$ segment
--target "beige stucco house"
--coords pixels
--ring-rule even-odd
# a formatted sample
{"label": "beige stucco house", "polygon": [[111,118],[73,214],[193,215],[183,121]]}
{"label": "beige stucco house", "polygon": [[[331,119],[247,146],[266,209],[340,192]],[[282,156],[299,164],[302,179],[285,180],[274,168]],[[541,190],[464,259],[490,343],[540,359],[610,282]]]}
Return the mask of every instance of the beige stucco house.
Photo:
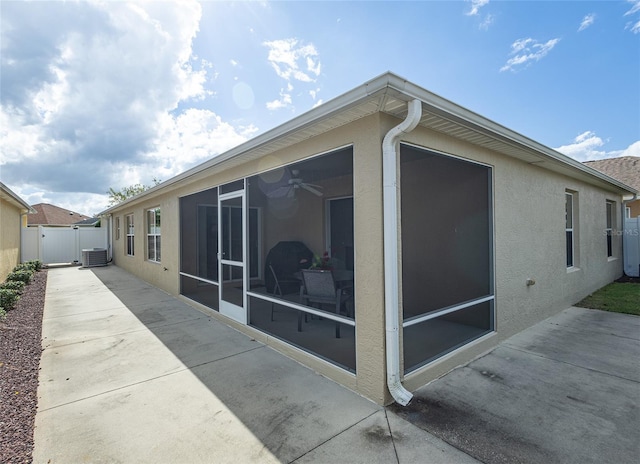
{"label": "beige stucco house", "polygon": [[[273,347],[380,404],[410,401],[411,391],[496,345],[499,341],[571,305],[622,274],[621,241],[606,228],[620,228],[624,200],[635,192],[628,186],[388,72],[292,120],[102,213],[110,224],[113,262],[216,318]],[[324,255],[331,273],[305,270]]]}
{"label": "beige stucco house", "polygon": [[25,201],[0,182],[0,282],[3,282],[16,265],[20,263],[21,249],[21,227],[26,227],[27,221],[26,214],[35,212]]}

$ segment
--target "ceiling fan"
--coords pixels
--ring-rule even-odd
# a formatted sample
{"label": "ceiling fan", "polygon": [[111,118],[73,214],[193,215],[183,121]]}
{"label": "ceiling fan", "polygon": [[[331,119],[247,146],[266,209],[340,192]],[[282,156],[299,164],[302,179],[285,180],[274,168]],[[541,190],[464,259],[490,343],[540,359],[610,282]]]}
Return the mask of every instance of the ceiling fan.
{"label": "ceiling fan", "polygon": [[300,176],[300,171],[296,169],[292,169],[290,172],[291,176],[287,179],[283,179],[281,185],[267,193],[267,196],[271,198],[279,198],[286,197],[291,198],[295,197],[296,190],[303,189],[317,196],[323,196],[323,193],[319,190],[322,186],[305,182]]}

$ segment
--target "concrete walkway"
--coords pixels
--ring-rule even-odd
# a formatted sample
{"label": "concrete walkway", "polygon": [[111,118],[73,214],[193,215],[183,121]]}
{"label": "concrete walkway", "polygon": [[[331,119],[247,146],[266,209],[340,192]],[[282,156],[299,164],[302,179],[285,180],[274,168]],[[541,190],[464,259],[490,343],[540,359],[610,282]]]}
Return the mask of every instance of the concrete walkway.
{"label": "concrete walkway", "polygon": [[39,464],[100,463],[264,463],[275,462],[356,463],[474,463],[478,461],[394,413],[367,400],[198,311],[115,266],[87,269],[74,267],[49,269],[43,325],[43,345],[35,435],[34,463]]}
{"label": "concrete walkway", "polygon": [[35,436],[35,464],[100,463],[267,463],[271,462],[358,463],[506,463],[640,463],[640,317],[575,308],[568,309],[503,342],[496,349],[418,390],[409,407],[380,407],[202,313],[113,265],[101,268],[61,268],[49,270],[43,326],[43,346]]}

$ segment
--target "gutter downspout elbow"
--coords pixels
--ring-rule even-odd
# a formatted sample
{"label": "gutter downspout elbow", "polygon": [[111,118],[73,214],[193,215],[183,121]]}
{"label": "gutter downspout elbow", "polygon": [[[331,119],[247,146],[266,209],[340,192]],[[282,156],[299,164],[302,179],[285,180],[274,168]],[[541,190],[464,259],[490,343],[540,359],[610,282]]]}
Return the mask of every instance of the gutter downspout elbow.
{"label": "gutter downspout elbow", "polygon": [[420,121],[422,114],[422,104],[418,98],[408,103],[408,114],[404,121],[390,130],[385,136],[382,143],[383,157],[384,260],[385,287],[385,326],[387,386],[391,395],[397,403],[406,406],[414,396],[401,384],[400,367],[399,309],[398,260],[398,202],[397,161],[399,156],[398,143],[401,135],[412,131]]}

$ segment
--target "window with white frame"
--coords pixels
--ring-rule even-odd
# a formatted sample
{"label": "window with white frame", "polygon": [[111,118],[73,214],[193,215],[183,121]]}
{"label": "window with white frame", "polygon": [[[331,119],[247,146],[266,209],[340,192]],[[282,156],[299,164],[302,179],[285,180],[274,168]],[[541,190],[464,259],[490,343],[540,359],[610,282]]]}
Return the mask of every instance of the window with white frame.
{"label": "window with white frame", "polygon": [[154,208],[147,211],[147,259],[154,262],[161,262],[161,221],[160,208]]}
{"label": "window with white frame", "polygon": [[569,268],[574,266],[574,197],[573,193],[565,192],[565,213],[566,245],[566,266]]}
{"label": "window with white frame", "polygon": [[129,215],[125,216],[126,228],[126,256],[134,256],[134,218],[133,213]]}
{"label": "window with white frame", "polygon": [[629,207],[625,207],[625,217],[627,218],[631,218],[631,208]]}
{"label": "window with white frame", "polygon": [[118,240],[120,239],[120,217],[116,217],[115,220],[115,239]]}
{"label": "window with white frame", "polygon": [[607,253],[607,257],[613,257],[613,235],[614,213],[615,209],[614,206],[614,202],[610,201],[606,201],[606,239]]}

